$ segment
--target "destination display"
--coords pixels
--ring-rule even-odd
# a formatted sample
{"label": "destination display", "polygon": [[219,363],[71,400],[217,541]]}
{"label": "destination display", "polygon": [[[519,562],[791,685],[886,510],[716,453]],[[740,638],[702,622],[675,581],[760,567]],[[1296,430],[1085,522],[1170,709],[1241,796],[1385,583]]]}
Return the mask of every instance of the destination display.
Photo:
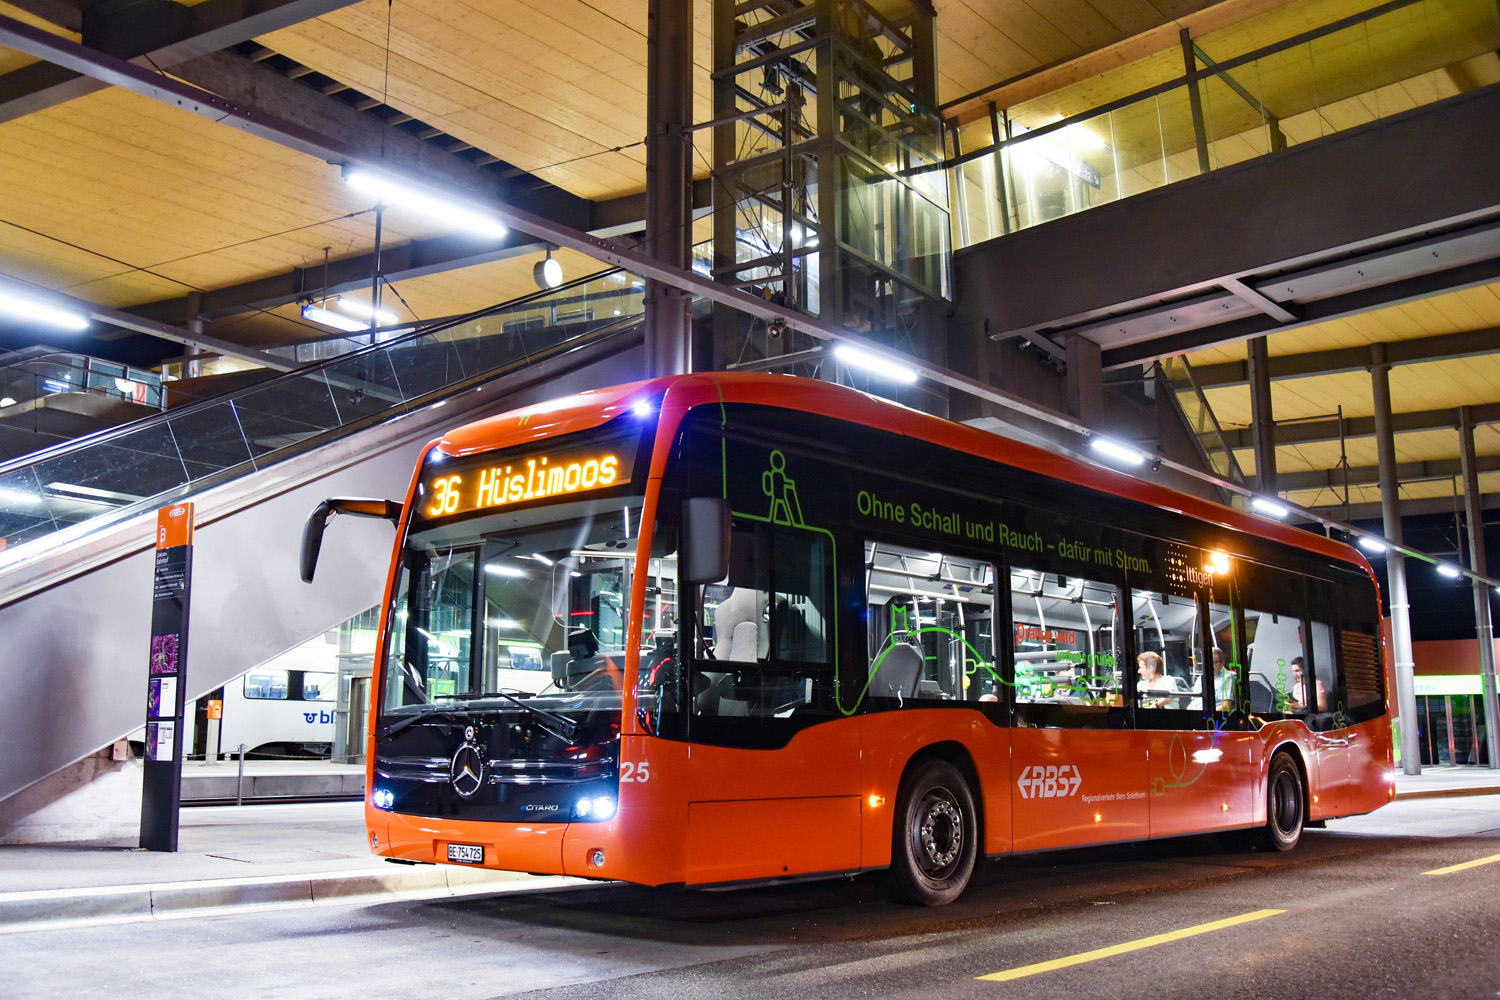
{"label": "destination display", "polygon": [[430,462],[420,486],[419,509],[427,519],[445,518],[544,500],[557,500],[626,484],[632,477],[637,442],[630,438],[579,446],[481,456],[460,463]]}

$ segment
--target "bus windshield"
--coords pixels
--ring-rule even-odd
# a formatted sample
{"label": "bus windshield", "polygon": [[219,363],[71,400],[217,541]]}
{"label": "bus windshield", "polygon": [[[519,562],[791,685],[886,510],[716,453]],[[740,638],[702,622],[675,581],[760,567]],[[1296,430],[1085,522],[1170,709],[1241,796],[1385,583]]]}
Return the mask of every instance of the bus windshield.
{"label": "bus windshield", "polygon": [[435,710],[467,708],[474,702],[496,702],[496,708],[516,698],[542,705],[587,707],[594,710],[620,707],[631,584],[642,506],[640,496],[568,502],[466,518],[430,527],[415,526],[407,541],[391,612],[383,689],[383,714],[398,718]]}

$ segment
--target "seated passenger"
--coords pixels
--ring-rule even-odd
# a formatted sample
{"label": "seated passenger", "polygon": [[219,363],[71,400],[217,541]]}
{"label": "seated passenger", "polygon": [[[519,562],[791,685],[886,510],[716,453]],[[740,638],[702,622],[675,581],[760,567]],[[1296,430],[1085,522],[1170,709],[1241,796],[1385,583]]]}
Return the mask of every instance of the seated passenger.
{"label": "seated passenger", "polygon": [[1175,694],[1181,691],[1178,678],[1162,673],[1162,657],[1156,652],[1149,651],[1139,654],[1137,659],[1138,667],[1138,700],[1142,707],[1176,707],[1177,699],[1168,697],[1155,697],[1155,693]]}
{"label": "seated passenger", "polygon": [[[1288,711],[1301,712],[1307,709],[1307,701],[1304,657],[1298,656],[1290,660],[1293,673],[1293,684],[1289,699],[1286,707]],[[1326,687],[1321,680],[1317,678],[1315,685],[1318,712],[1326,712],[1328,699]]]}

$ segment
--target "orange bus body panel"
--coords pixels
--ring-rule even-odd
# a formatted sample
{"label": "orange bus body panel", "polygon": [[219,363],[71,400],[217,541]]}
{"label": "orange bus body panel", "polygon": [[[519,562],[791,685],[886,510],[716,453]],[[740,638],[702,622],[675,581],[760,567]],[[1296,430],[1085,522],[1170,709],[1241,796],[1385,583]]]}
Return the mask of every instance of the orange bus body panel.
{"label": "orange bus body panel", "polygon": [[[448,843],[485,845],[485,867],[622,880],[648,885],[714,883],[889,866],[901,774],[915,754],[940,743],[969,757],[980,781],[974,791],[987,854],[1049,849],[1262,824],[1266,821],[1266,775],[1273,750],[1295,744],[1308,777],[1310,818],[1368,812],[1391,801],[1391,736],[1386,716],[1336,733],[1311,734],[1298,722],[1279,722],[1248,733],[1004,728],[964,709],[919,709],[870,713],[810,727],[780,750],[748,750],[666,741],[642,734],[633,707],[641,623],[633,614],[628,641],[620,759],[646,765],[650,780],[620,785],[618,816],[606,823],[513,824],[416,817],[365,808],[374,853],[417,861],[445,862]],[[838,417],[1179,513],[1226,529],[1223,549],[1236,553],[1233,531],[1281,542],[1371,572],[1362,555],[1346,545],[1078,460],[883,402],[844,387],[782,376],[725,373],[679,376],[601,389],[507,413],[452,430],[426,448],[462,456],[598,427],[644,399],[663,396],[647,486],[647,505],[654,505],[676,429],[692,407],[752,403]],[[374,788],[373,719],[367,754],[367,788]],[[405,519],[410,517],[421,461],[407,492]],[[376,675],[371,715],[378,715],[383,677]],[[645,518],[638,543],[649,548],[653,521]],[[382,606],[380,637],[385,642],[389,606]],[[632,598],[640,603],[646,579],[641,575]],[[605,854],[601,867],[588,860],[598,850]],[[391,579],[399,564],[399,548],[392,556]]]}
{"label": "orange bus body panel", "polygon": [[906,709],[865,715],[862,778],[864,793],[862,805],[861,844],[862,868],[887,867],[891,862],[893,826],[897,814],[900,777],[914,754],[939,744],[957,745],[971,760],[980,780],[973,792],[983,831],[982,850],[990,855],[1011,850],[1011,801],[1005,790],[1011,781],[1010,748],[1012,731],[997,727],[975,710],[953,709]]}

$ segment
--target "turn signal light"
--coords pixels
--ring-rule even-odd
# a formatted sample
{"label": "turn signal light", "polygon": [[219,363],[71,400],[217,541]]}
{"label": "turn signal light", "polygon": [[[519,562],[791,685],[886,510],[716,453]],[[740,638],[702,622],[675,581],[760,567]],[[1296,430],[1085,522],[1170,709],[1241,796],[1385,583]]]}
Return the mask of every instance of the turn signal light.
{"label": "turn signal light", "polygon": [[883,805],[887,799],[883,796],[873,794],[868,797],[868,803],[871,808],[877,808]]}

